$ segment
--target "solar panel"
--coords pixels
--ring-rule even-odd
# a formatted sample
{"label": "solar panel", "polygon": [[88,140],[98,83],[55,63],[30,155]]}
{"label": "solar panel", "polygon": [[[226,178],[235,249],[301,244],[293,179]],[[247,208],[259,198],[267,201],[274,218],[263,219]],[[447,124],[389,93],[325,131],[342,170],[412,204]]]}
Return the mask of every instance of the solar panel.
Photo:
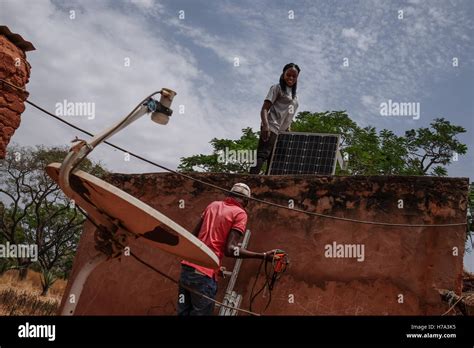
{"label": "solar panel", "polygon": [[278,134],[274,147],[269,170],[269,175],[302,174],[308,174],[331,175],[335,173],[336,159],[339,143],[339,135],[335,134],[302,133],[298,132],[282,132]]}

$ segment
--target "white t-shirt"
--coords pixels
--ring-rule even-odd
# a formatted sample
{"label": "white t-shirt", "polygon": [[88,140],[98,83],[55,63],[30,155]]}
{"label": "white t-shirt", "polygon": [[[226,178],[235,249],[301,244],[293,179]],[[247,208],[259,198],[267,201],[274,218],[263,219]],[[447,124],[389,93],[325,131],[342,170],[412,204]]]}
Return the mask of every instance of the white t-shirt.
{"label": "white t-shirt", "polygon": [[281,131],[286,131],[291,123],[298,107],[298,99],[296,94],[294,100],[292,97],[291,88],[287,87],[285,92],[283,92],[279,84],[274,84],[270,89],[265,99],[271,102],[272,105],[268,113],[268,119],[270,131],[277,134]]}

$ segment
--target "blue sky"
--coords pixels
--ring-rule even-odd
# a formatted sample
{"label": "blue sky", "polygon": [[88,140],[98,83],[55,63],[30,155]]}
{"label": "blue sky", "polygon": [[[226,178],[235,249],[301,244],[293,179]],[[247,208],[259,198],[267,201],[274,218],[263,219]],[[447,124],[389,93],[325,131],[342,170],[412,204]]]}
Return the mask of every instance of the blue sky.
{"label": "blue sky", "polygon": [[[408,129],[426,126],[436,117],[443,117],[466,128],[468,133],[459,137],[472,148],[474,101],[472,97],[474,48],[472,40],[474,9],[472,1],[222,1],[61,1],[1,0],[0,21],[34,43],[38,50],[27,54],[33,67],[30,84],[31,99],[52,110],[58,101],[95,102],[97,117],[93,120],[76,117],[69,120],[93,132],[105,127],[127,112],[148,93],[162,87],[173,87],[178,93],[173,106],[185,105],[185,114],[176,114],[165,130],[143,120],[115,137],[114,141],[142,153],[155,160],[175,168],[181,157],[210,151],[209,140],[214,137],[238,138],[241,127],[259,127],[259,110],[269,87],[277,82],[283,65],[291,61],[299,64],[302,70],[299,81],[300,111],[346,110],[359,125],[390,129],[400,135]],[[12,140],[22,144],[63,144],[75,133],[27,108],[22,125]],[[153,171],[148,165],[136,162],[126,162],[118,151],[103,149],[94,154],[111,169],[124,172]],[[418,121],[407,117],[380,117],[380,102],[392,101],[420,103],[421,116]],[[473,150],[449,167],[449,176],[470,176],[474,159]],[[54,131],[54,135],[37,132],[39,122]],[[459,67],[452,67],[452,57],[459,58]],[[130,58],[131,67],[124,67],[124,57]],[[349,60],[349,67],[342,66],[344,57]],[[76,18],[70,19],[70,10],[75,11]],[[234,58],[239,58],[240,66],[234,66]],[[184,11],[184,19],[179,18],[180,11]],[[291,10],[295,19],[289,19]]]}
{"label": "blue sky", "polygon": [[[426,126],[436,117],[443,117],[468,129],[459,139],[469,146],[469,152],[448,168],[450,176],[472,177],[474,150],[472,136],[474,129],[474,54],[473,35],[474,1],[414,1],[373,0],[299,1],[180,1],[94,1],[0,0],[0,22],[33,43],[38,50],[27,53],[32,70],[28,88],[31,100],[54,112],[56,103],[64,101],[96,103],[96,118],[72,117],[67,120],[94,133],[105,128],[130,111],[144,96],[165,86],[178,92],[173,105],[175,113],[166,129],[142,118],[110,141],[172,168],[176,168],[180,157],[209,152],[211,138],[238,138],[243,127],[259,128],[259,111],[270,86],[277,82],[283,66],[289,62],[296,62],[302,69],[298,84],[300,111],[345,110],[359,125],[390,129],[399,135],[408,129]],[[28,106],[22,117],[22,123],[12,140],[21,145],[65,145],[78,134]],[[104,146],[94,151],[92,159],[101,160],[110,170],[127,173],[153,172],[157,169],[134,159],[126,161],[123,154]],[[389,101],[420,103],[421,115],[419,121],[406,117],[380,117],[380,103]],[[459,59],[459,67],[452,67],[453,56]],[[177,112],[179,104],[185,107],[184,115]],[[344,57],[349,59],[349,67],[342,66]],[[126,58],[130,59],[130,67],[123,66]],[[185,19],[178,18],[180,11],[184,11]],[[70,18],[70,11],[75,11],[75,19]],[[294,20],[288,17],[293,10]],[[233,65],[237,57],[240,65]]]}

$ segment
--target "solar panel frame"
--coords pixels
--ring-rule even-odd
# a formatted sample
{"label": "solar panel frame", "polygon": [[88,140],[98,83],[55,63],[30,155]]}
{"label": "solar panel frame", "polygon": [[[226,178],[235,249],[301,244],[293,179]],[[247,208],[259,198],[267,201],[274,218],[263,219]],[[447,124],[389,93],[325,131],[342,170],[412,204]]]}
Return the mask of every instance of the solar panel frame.
{"label": "solar panel frame", "polygon": [[[339,151],[340,139],[340,134],[319,133],[301,132],[280,132],[277,136],[272,152],[268,171],[269,175],[335,175],[337,159],[337,152]],[[327,139],[335,139],[335,145],[333,156],[329,159],[328,153],[326,156],[322,156],[320,161],[316,161],[312,163],[302,161],[306,156],[317,157],[316,151],[320,153],[323,151],[332,152],[331,146],[334,142]],[[308,145],[308,142],[304,142],[308,136],[322,137],[320,143],[322,146],[318,148],[304,146],[304,144]],[[281,157],[288,156],[288,162],[282,162],[281,160],[275,164],[275,160],[277,156]],[[289,144],[296,144],[296,151],[289,152]],[[289,168],[298,166],[301,173],[296,173]],[[331,173],[324,172],[320,169],[331,166]],[[295,141],[285,136],[290,135],[296,139]],[[281,162],[284,167],[279,167]],[[283,145],[278,146],[280,141]],[[275,174],[271,171],[279,173]],[[309,156],[307,153],[309,149]],[[286,172],[293,171],[290,173]]]}

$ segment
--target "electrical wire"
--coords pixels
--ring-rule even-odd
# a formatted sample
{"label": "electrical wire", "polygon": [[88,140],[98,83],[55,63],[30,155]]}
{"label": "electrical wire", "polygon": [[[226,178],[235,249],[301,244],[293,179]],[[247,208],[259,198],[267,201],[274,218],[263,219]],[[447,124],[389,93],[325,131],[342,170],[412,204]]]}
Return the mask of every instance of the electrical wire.
{"label": "electrical wire", "polygon": [[[250,295],[249,310],[253,311],[252,307],[255,299],[266,287],[268,290],[268,299],[266,304],[261,314],[263,314],[268,308],[272,300],[272,293],[273,287],[271,284],[271,280],[275,273],[274,269],[272,275],[269,274],[268,269],[268,263],[266,260],[262,260],[258,269],[251,291]],[[253,294],[256,284],[260,276],[261,270],[263,263],[265,263],[264,272],[265,270],[265,280],[260,290]],[[275,258],[272,261],[272,266],[274,266]]]}
{"label": "electrical wire", "polygon": [[266,284],[266,281],[260,290],[254,295],[254,292],[257,281],[258,281],[262,266],[265,261],[266,260],[262,260],[260,264],[257,272],[255,278],[250,294],[249,309],[250,311],[254,311],[252,309],[252,307],[254,300],[258,294],[262,291]]}
{"label": "electrical wire", "polygon": [[[355,223],[393,227],[404,227],[408,228],[429,227],[444,227],[465,226],[468,222],[444,224],[411,224],[393,223],[373,221],[360,220],[329,215],[313,212],[287,206],[263,200],[253,197],[241,196],[244,198],[274,207],[318,217]],[[107,141],[103,142],[114,148],[152,165],[164,170],[180,176],[199,183],[227,193],[231,193],[231,191],[214,184],[198,179],[186,174],[173,170],[120,147]],[[64,120],[41,107],[26,99],[26,102],[46,114],[75,129],[93,137],[93,134]],[[0,79],[4,84],[22,91],[26,91],[25,89],[15,85],[5,80]]]}

